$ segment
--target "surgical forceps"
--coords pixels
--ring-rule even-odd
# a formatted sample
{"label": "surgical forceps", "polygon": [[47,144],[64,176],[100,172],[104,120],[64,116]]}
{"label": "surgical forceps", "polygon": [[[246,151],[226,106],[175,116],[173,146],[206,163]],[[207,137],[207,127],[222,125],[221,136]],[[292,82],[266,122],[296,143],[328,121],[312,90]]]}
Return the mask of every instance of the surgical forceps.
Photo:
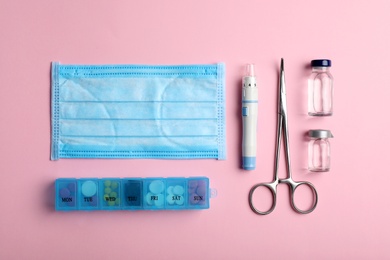
{"label": "surgical forceps", "polygon": [[[277,186],[281,183],[285,183],[289,186],[290,194],[290,200],[292,208],[298,213],[305,214],[312,212],[316,208],[318,200],[318,195],[316,189],[310,182],[302,181],[295,182],[292,178],[290,163],[289,141],[288,130],[287,112],[286,93],[286,88],[284,66],[284,61],[282,57],[281,62],[279,78],[279,91],[278,118],[277,135],[276,150],[274,172],[274,178],[272,182],[268,183],[258,183],[252,187],[249,193],[249,204],[254,213],[261,215],[266,215],[272,212],[276,205]],[[260,211],[254,206],[253,199],[253,194],[258,187],[265,187],[269,189],[273,196],[272,205],[268,211]],[[314,199],[310,208],[306,210],[302,210],[297,207],[294,200],[294,195],[297,188],[302,185],[310,186]],[[282,132],[283,132],[287,171],[287,178],[281,180],[278,176],[278,170],[280,150],[280,145]]]}

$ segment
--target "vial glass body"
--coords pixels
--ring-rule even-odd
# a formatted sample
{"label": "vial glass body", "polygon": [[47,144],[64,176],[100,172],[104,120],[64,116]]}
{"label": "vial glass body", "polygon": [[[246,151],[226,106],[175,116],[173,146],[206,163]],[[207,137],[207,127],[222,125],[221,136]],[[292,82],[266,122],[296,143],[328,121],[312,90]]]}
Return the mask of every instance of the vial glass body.
{"label": "vial glass body", "polygon": [[309,153],[308,158],[309,158],[308,163],[308,168],[310,171],[319,172],[326,172],[330,170],[330,144],[328,138],[314,138],[310,140],[308,149]]}
{"label": "vial glass body", "polygon": [[312,72],[309,78],[308,83],[308,114],[311,116],[331,116],[333,113],[333,78],[329,70],[329,67],[312,67]]}

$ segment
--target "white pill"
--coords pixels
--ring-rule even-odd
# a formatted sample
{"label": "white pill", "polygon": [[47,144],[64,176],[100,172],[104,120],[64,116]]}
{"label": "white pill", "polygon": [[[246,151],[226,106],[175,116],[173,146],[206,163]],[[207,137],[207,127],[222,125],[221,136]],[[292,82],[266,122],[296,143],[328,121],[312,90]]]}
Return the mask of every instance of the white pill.
{"label": "white pill", "polygon": [[173,189],[175,188],[173,186],[169,186],[167,189],[168,194],[174,194]]}
{"label": "white pill", "polygon": [[95,195],[97,191],[97,186],[95,182],[93,181],[85,181],[82,185],[81,189],[83,196],[87,197],[91,197]]}
{"label": "white pill", "polygon": [[184,203],[184,197],[182,196],[180,196],[180,200],[177,200],[175,201],[177,205],[183,205]]}
{"label": "white pill", "polygon": [[146,196],[145,198],[148,205],[152,206],[154,203],[154,201],[152,201],[152,196],[156,196],[155,195],[149,192]]}
{"label": "white pill", "polygon": [[155,206],[160,207],[164,205],[164,198],[163,194],[158,194],[157,197],[158,197],[156,201],[155,199],[154,202]]}
{"label": "white pill", "polygon": [[149,191],[155,194],[159,194],[163,192],[165,188],[164,182],[160,180],[156,180],[152,181],[149,185]]}
{"label": "white pill", "polygon": [[171,194],[169,195],[168,195],[166,199],[169,204],[172,205],[176,202],[173,200],[173,195]]}
{"label": "white pill", "polygon": [[198,181],[196,180],[190,180],[188,184],[189,188],[194,189],[198,186]]}
{"label": "white pill", "polygon": [[176,185],[173,190],[173,193],[177,195],[183,195],[184,193],[184,187],[179,185]]}

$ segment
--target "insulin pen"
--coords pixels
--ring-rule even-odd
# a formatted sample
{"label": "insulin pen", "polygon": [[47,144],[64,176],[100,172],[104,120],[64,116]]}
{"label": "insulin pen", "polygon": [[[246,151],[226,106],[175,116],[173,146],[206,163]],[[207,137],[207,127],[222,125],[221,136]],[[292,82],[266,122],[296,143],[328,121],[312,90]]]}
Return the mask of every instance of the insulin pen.
{"label": "insulin pen", "polygon": [[256,159],[257,129],[258,107],[258,89],[256,83],[256,79],[254,71],[254,64],[248,64],[246,68],[246,75],[242,79],[242,123],[243,127],[242,146],[242,168],[246,170],[254,170],[256,167]]}

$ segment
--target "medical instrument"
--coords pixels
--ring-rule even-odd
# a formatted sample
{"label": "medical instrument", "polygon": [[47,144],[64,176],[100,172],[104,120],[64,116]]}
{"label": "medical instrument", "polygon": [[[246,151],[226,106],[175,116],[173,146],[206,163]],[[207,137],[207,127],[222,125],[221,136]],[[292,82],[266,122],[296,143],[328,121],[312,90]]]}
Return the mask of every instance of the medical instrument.
{"label": "medical instrument", "polygon": [[224,63],[196,65],[63,65],[55,61],[52,65],[52,129],[51,160],[63,158],[151,158],[174,159],[204,159],[211,158],[221,160],[226,159],[225,85],[225,68]]}
{"label": "medical instrument", "polygon": [[242,123],[243,127],[242,140],[242,168],[246,170],[254,170],[256,167],[257,134],[258,106],[258,91],[254,69],[254,64],[247,64],[247,68],[246,75],[242,79]]}
{"label": "medical instrument", "polygon": [[[318,195],[316,189],[310,182],[302,181],[297,182],[293,180],[291,171],[290,160],[289,141],[288,130],[287,109],[286,88],[284,66],[284,61],[282,57],[281,61],[279,78],[278,113],[277,135],[276,148],[274,172],[274,178],[272,182],[268,183],[258,183],[252,187],[249,193],[249,204],[254,213],[262,215],[266,215],[272,212],[276,205],[277,186],[280,184],[286,184],[289,186],[290,194],[290,200],[292,208],[298,213],[305,214],[312,212],[316,208],[318,200]],[[297,207],[294,200],[295,191],[298,187],[304,185],[310,187],[313,195],[313,204],[308,210],[302,210]],[[269,210],[265,211],[261,211],[255,207],[253,199],[254,192],[261,187],[267,188],[271,191],[273,198],[272,204]],[[278,171],[281,141],[282,133],[284,138],[284,143],[287,172],[287,178],[281,180],[278,176]]]}
{"label": "medical instrument", "polygon": [[330,170],[330,145],[329,138],[333,138],[331,131],[327,130],[318,129],[314,130],[310,130],[308,134],[311,139],[308,146],[308,170],[315,172],[326,172]]}
{"label": "medical instrument", "polygon": [[308,114],[311,116],[331,116],[333,113],[333,77],[330,72],[331,60],[323,59],[313,60],[311,62],[312,72],[308,80]]}
{"label": "medical instrument", "polygon": [[209,181],[208,177],[197,177],[183,178],[173,177],[171,178],[105,178],[101,179],[93,178],[84,178],[80,179],[70,178],[60,178],[55,181],[55,208],[57,211],[92,210],[191,210],[208,209],[210,196]]}

